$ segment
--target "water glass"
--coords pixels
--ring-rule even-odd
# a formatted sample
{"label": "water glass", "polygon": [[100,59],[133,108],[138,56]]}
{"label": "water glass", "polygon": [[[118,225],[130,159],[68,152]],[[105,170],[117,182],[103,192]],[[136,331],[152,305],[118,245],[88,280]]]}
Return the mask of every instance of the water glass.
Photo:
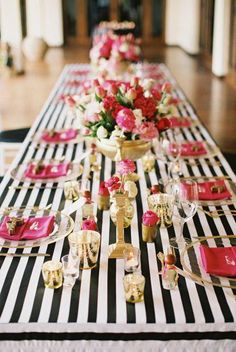
{"label": "water glass", "polygon": [[52,260],[44,263],[42,267],[42,273],[45,287],[49,288],[56,289],[62,286],[62,276],[63,278],[62,271],[62,263],[58,261]]}
{"label": "water glass", "polygon": [[61,258],[63,270],[63,274],[64,280],[63,284],[64,286],[68,286],[70,287],[74,285],[76,280],[79,276],[79,259],[77,256],[73,256],[69,254],[70,255],[66,255]]}
{"label": "water glass", "polygon": [[140,263],[140,251],[139,249],[135,247],[131,247],[124,250],[123,255],[124,253],[124,268],[126,272],[132,272],[136,271],[139,267]]}

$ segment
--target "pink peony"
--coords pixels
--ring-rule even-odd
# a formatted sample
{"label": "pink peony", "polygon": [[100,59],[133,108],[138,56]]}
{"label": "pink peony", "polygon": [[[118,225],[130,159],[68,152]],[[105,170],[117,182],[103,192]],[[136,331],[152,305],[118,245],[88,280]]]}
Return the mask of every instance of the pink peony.
{"label": "pink peony", "polygon": [[135,117],[132,111],[133,110],[131,110],[127,108],[123,108],[123,109],[119,111],[116,117],[116,121],[118,126],[126,132],[132,132],[135,126]]}
{"label": "pink peony", "polygon": [[153,211],[149,210],[145,212],[142,217],[142,221],[143,225],[148,226],[155,226],[159,220],[159,218]]}
{"label": "pink peony", "polygon": [[99,190],[98,194],[102,196],[109,196],[109,191],[107,187],[105,182],[103,181],[100,183]]}
{"label": "pink peony", "polygon": [[131,173],[135,172],[136,168],[135,164],[132,160],[126,159],[127,160],[123,160],[117,163],[117,172],[122,175],[127,175]]}
{"label": "pink peony", "polygon": [[97,225],[95,221],[91,219],[86,219],[88,220],[84,220],[82,223],[82,230],[89,230],[96,231],[97,229]]}
{"label": "pink peony", "polygon": [[157,137],[158,133],[158,131],[153,122],[144,122],[133,131],[137,134],[139,134],[141,140],[142,139],[148,141],[153,139]]}
{"label": "pink peony", "polygon": [[115,176],[112,177],[105,182],[106,187],[108,188],[109,192],[111,192],[115,190],[117,190],[121,188],[121,183],[119,177]]}

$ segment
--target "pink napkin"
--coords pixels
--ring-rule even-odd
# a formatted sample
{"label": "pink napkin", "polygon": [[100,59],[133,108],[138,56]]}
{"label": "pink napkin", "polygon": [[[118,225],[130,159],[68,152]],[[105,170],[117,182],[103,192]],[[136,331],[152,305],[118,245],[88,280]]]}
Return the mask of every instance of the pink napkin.
{"label": "pink napkin", "polygon": [[70,168],[70,163],[62,163],[53,165],[47,164],[49,165],[43,165],[43,168],[37,173],[35,173],[35,165],[36,164],[33,163],[29,164],[24,174],[24,176],[29,178],[36,179],[40,179],[57,178],[62,176],[66,176],[68,172],[69,166]]}
{"label": "pink napkin", "polygon": [[[198,194],[199,200],[213,200],[230,199],[232,196],[230,192],[228,190],[225,184],[225,181],[223,180],[219,180],[215,181],[210,181],[202,182],[198,182]],[[213,189],[211,188],[215,186],[220,186],[223,188],[222,191],[217,192]]]}
{"label": "pink napkin", "polygon": [[170,117],[169,119],[171,123],[171,127],[173,128],[180,127],[190,127],[192,123],[191,124],[191,120],[187,117],[178,117],[172,116],[174,117]]}
{"label": "pink napkin", "polygon": [[200,251],[202,263],[204,268],[207,273],[214,275],[236,277],[236,247],[224,247],[210,248],[204,245],[200,245]]}
{"label": "pink napkin", "polygon": [[203,143],[201,142],[189,142],[187,143],[182,143],[181,148],[181,156],[196,156],[203,155],[207,154],[207,150],[205,148]]}
{"label": "pink napkin", "polygon": [[46,132],[42,134],[42,140],[48,142],[62,142],[69,141],[75,138],[76,138],[77,134],[78,134],[77,130],[73,129],[67,129],[69,130],[55,132],[53,136],[50,136],[49,132]]}
{"label": "pink napkin", "polygon": [[54,220],[55,220],[54,216],[48,216],[31,218],[27,218],[23,219],[24,223],[15,227],[15,233],[10,235],[8,231],[7,225],[6,225],[10,218],[9,216],[5,216],[0,226],[0,236],[7,240],[12,240],[16,241],[23,240],[32,240],[40,238],[49,236],[52,232],[54,227]]}

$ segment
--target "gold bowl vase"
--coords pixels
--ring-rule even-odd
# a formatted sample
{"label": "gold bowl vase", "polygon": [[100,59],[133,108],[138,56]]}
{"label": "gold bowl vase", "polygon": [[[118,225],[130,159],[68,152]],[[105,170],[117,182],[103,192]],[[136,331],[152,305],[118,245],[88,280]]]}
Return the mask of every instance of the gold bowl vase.
{"label": "gold bowl vase", "polygon": [[122,138],[117,137],[117,138],[113,140],[109,139],[97,139],[96,143],[99,151],[104,155],[109,158],[115,161],[126,160],[124,159],[136,160],[140,159],[151,147],[151,142],[146,141],[142,140],[125,140]]}

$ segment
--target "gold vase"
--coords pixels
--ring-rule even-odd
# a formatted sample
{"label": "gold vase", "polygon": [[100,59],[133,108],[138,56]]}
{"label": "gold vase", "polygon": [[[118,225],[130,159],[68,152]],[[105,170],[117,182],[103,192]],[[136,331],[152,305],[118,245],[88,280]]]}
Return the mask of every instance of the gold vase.
{"label": "gold vase", "polygon": [[115,161],[125,160],[123,159],[137,160],[141,158],[151,147],[151,142],[140,140],[134,140],[128,141],[121,138],[117,138],[113,140],[109,139],[97,139],[96,143],[99,151],[107,157]]}

